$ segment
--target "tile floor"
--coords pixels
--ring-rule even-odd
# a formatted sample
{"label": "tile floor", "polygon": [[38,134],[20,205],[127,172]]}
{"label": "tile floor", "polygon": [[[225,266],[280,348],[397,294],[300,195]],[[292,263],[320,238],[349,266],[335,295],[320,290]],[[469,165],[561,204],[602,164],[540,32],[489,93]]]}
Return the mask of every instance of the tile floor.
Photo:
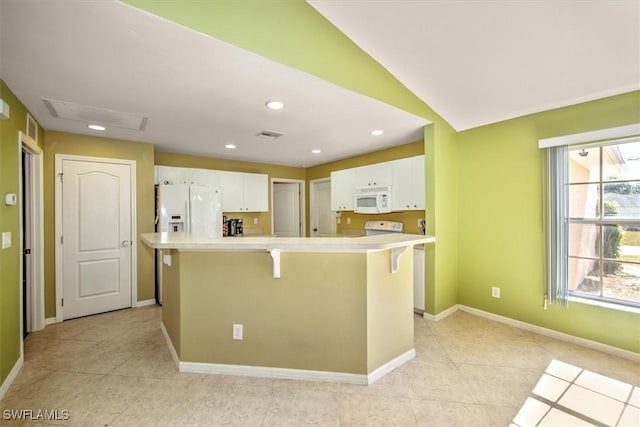
{"label": "tile floor", "polygon": [[[106,426],[165,425],[227,425],[274,426],[287,425],[480,426],[508,426],[532,398],[545,406],[553,398],[581,400],[582,396],[557,395],[558,379],[576,387],[594,383],[602,375],[633,386],[640,386],[640,364],[593,350],[517,329],[463,312],[458,312],[439,322],[431,322],[415,316],[416,358],[370,386],[179,373],[172,361],[159,328],[161,308],[145,307],[73,320],[49,326],[45,330],[30,335],[25,342],[25,365],[0,404],[0,425],[29,425],[33,423],[4,420],[5,410],[32,410],[32,417],[37,418],[39,410],[58,410],[57,417],[70,419],[42,422],[38,425]],[[591,374],[570,379],[551,362],[555,360],[570,364]],[[566,424],[565,413],[555,409],[545,423]],[[607,392],[616,396],[621,392],[615,382]],[[543,387],[545,399],[533,392]],[[637,404],[640,399],[637,393],[629,398]]]}

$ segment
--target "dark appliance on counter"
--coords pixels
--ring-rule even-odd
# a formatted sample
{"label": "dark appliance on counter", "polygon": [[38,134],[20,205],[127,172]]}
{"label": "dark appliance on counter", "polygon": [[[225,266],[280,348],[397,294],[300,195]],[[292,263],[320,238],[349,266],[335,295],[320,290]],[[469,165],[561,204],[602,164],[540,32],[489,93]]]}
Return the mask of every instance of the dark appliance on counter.
{"label": "dark appliance on counter", "polygon": [[243,234],[243,219],[236,219],[230,218],[232,219],[225,219],[223,223],[223,236],[227,237],[242,236]]}

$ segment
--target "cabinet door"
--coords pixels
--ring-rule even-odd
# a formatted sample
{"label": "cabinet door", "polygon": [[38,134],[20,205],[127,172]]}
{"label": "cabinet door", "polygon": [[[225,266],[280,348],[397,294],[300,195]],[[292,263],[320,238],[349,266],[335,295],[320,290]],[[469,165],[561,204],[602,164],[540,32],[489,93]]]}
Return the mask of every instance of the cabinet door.
{"label": "cabinet door", "polygon": [[412,209],[417,210],[424,210],[426,206],[425,199],[425,157],[423,155],[410,158],[412,175],[412,193],[414,197]]}
{"label": "cabinet door", "polygon": [[243,211],[243,174],[241,173],[225,171],[220,171],[219,174],[220,184],[222,188],[223,196],[223,212],[239,212]]}
{"label": "cabinet door", "polygon": [[264,174],[243,173],[243,185],[244,207],[242,211],[255,212],[264,212],[268,211],[268,175]]}
{"label": "cabinet door", "polygon": [[331,173],[331,209],[334,211],[353,210],[353,199],[355,186],[354,185],[354,169],[347,169],[343,170],[337,171]]}
{"label": "cabinet door", "polygon": [[394,211],[400,211],[411,210],[413,199],[413,184],[412,163],[411,158],[405,158],[393,162],[393,169],[392,206]]}
{"label": "cabinet door", "polygon": [[424,155],[397,160],[393,162],[393,196],[392,203],[394,211],[421,210],[425,210],[425,184],[424,161]]}
{"label": "cabinet door", "polygon": [[355,188],[370,187],[377,187],[389,185],[392,183],[392,177],[393,173],[392,166],[393,162],[384,162],[355,168]]}

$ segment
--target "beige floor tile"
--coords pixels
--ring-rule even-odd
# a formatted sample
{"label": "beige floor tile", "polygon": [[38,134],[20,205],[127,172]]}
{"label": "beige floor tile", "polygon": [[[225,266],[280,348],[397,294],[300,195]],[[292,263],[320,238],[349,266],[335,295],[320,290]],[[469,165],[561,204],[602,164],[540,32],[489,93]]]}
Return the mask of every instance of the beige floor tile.
{"label": "beige floor tile", "polygon": [[396,398],[387,396],[347,394],[340,402],[340,426],[411,426],[417,424],[409,399]]}
{"label": "beige floor tile", "polygon": [[576,384],[588,389],[592,390],[609,397],[613,398],[622,402],[626,402],[630,395],[633,389],[632,385],[586,370],[579,375],[575,381]]}
{"label": "beige floor tile", "polygon": [[304,425],[335,426],[339,426],[340,395],[335,393],[316,391],[274,389],[274,399],[266,414],[263,425],[268,426],[299,426]]}
{"label": "beige floor tile", "polygon": [[401,397],[408,398],[408,390],[405,385],[402,373],[399,369],[397,369],[379,379],[371,385],[342,384],[339,391],[349,394],[366,395],[391,396],[400,398]]}
{"label": "beige floor tile", "polygon": [[123,413],[116,417],[111,426],[173,426],[186,424],[203,401],[210,392],[210,387],[183,381],[151,379],[142,380],[145,385],[138,394],[137,398]]}
{"label": "beige floor tile", "polygon": [[561,398],[558,403],[562,406],[570,409],[578,413],[610,426],[615,425],[621,415],[625,405],[621,402],[593,391],[584,388],[576,385],[572,385]]}
{"label": "beige floor tile", "polygon": [[[491,426],[496,425],[491,420],[486,407],[482,406],[483,405],[420,400],[413,400],[411,401],[418,425],[422,426],[441,427],[460,426],[477,427],[481,425],[486,426]],[[501,426],[506,424],[497,424]]]}
{"label": "beige floor tile", "polygon": [[567,413],[554,408],[552,408],[537,426],[544,427],[586,427],[595,426],[595,425]]}
{"label": "beige floor tile", "polygon": [[427,362],[441,362],[448,363],[453,362],[437,338],[433,335],[426,335],[422,336],[415,336],[414,342],[416,353],[416,359]]}
{"label": "beige floor tile", "polygon": [[537,426],[544,416],[551,410],[551,406],[537,399],[529,397],[525,402],[516,415],[513,420],[514,423],[522,427],[533,427]]}
{"label": "beige floor tile", "polygon": [[20,409],[47,410],[64,409],[64,405],[75,396],[82,392],[90,385],[96,382],[104,376],[100,375],[59,372],[52,372],[27,386],[15,391],[11,389],[0,402],[0,410],[11,409]]}
{"label": "beige floor tile", "polygon": [[[454,363],[463,364],[475,364],[529,368],[546,368],[553,358],[552,354],[534,342],[524,341],[516,339],[507,340],[502,337],[495,337],[487,336],[470,338],[466,336],[459,336],[447,335],[438,337],[439,342]],[[523,348],[528,349],[523,352]]]}
{"label": "beige floor tile", "polygon": [[[120,425],[286,425],[457,425],[498,426],[509,425],[553,358],[636,386],[640,386],[640,364],[576,345],[537,335],[463,312],[458,312],[439,322],[428,321],[418,315],[414,316],[416,358],[368,386],[308,381],[198,374],[178,372],[159,328],[161,317],[161,307],[144,307],[82,318],[48,326],[45,330],[30,335],[25,342],[25,365],[0,404],[0,408],[70,409],[72,420],[47,424],[75,426]],[[621,416],[634,422],[639,408],[631,407]],[[555,413],[543,422],[558,421],[564,415]],[[632,401],[639,405],[640,393],[638,388]],[[8,424],[0,416],[0,425]]]}
{"label": "beige floor tile", "polygon": [[542,376],[534,388],[532,392],[534,394],[555,403],[570,385],[570,383],[568,382],[548,374],[543,374]]}
{"label": "beige floor tile", "polygon": [[121,414],[137,399],[140,392],[145,386],[136,378],[116,376],[105,376],[98,381],[92,384],[65,404],[65,409],[69,410],[70,420],[61,424],[99,427],[109,425],[115,418]]}
{"label": "beige floor tile", "polygon": [[470,388],[478,403],[489,405],[508,406],[513,406],[520,407],[536,384],[543,371],[534,369],[504,367],[494,366],[470,365],[457,365],[461,376],[468,383]]}
{"label": "beige floor tile", "polygon": [[268,409],[273,402],[274,396],[271,388],[259,386],[250,386],[219,384],[207,393],[200,404],[188,420],[186,425],[193,426],[228,425],[235,425],[256,426],[261,424],[265,417]]}
{"label": "beige floor tile", "polygon": [[403,377],[404,383],[408,391],[408,396],[413,399],[418,399],[467,403],[478,403],[478,401],[474,396],[469,385],[463,378],[455,365],[451,363],[434,363],[413,361],[406,364],[399,369]]}
{"label": "beige floor tile", "polygon": [[640,409],[632,406],[627,406],[624,411],[617,425],[619,427],[635,427],[640,426]]}

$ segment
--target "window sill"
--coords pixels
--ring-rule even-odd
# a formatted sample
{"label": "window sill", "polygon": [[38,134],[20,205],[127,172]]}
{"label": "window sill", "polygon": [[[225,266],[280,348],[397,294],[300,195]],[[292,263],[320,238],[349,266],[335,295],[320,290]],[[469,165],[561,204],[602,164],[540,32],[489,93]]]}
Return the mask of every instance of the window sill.
{"label": "window sill", "polygon": [[613,310],[622,311],[636,314],[640,314],[640,308],[634,307],[602,301],[595,300],[587,298],[583,298],[575,296],[569,296],[569,301],[572,302],[589,305],[596,306]]}

